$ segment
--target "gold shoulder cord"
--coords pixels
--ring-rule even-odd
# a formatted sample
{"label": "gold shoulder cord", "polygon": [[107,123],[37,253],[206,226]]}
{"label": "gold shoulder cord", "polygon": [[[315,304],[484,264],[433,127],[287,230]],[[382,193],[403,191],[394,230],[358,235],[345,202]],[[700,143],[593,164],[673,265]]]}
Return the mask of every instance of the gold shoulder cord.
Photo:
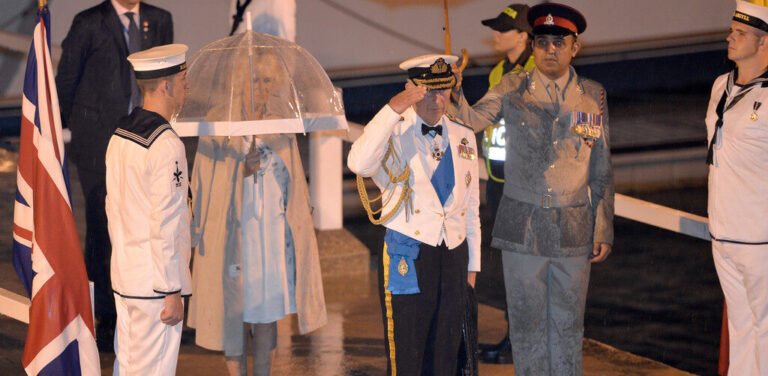
{"label": "gold shoulder cord", "polygon": [[[406,221],[408,221],[409,213],[412,209],[411,195],[412,189],[409,182],[410,173],[410,169],[406,162],[404,165],[395,151],[392,139],[390,138],[388,144],[387,150],[381,163],[382,167],[387,174],[389,182],[383,191],[391,191],[390,195],[385,199],[383,193],[372,199],[369,198],[365,185],[364,178],[358,175],[356,180],[359,196],[362,204],[367,213],[369,219],[373,224],[378,225],[385,223],[394,216],[403,205],[405,205],[406,215]],[[390,201],[394,193],[394,189],[389,189],[394,185],[403,183],[398,200],[392,211],[388,213],[383,213],[383,209]],[[371,207],[371,203],[381,201],[381,207],[375,211]],[[397,176],[393,171],[400,168],[401,164],[404,166]],[[391,169],[387,165],[387,160],[392,158]],[[379,219],[375,218],[375,214],[380,214]]]}

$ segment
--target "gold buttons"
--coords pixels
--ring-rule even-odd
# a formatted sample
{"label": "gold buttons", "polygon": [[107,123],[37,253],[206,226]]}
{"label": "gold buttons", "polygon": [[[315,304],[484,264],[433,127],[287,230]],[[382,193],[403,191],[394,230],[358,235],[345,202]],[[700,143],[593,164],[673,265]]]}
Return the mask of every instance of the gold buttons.
{"label": "gold buttons", "polygon": [[420,231],[418,230],[417,230],[413,233],[418,236],[419,234],[420,236]]}
{"label": "gold buttons", "polygon": [[421,213],[420,212],[420,210],[419,209],[415,209],[414,213],[417,214]]}

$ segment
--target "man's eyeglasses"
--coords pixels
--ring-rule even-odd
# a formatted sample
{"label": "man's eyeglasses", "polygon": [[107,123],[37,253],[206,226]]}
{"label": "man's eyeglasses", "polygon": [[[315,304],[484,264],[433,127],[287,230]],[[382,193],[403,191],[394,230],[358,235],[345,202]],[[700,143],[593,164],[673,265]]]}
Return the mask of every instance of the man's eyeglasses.
{"label": "man's eyeglasses", "polygon": [[536,36],[533,41],[534,48],[547,49],[551,43],[555,48],[555,49],[560,50],[566,47],[566,40],[562,37],[557,37],[553,38],[544,36]]}

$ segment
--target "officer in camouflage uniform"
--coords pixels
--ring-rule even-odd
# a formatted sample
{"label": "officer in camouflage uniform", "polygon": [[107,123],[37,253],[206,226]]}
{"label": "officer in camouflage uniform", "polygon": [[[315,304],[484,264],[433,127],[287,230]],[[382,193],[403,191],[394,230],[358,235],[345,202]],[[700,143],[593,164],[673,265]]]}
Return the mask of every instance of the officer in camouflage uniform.
{"label": "officer in camouflage uniform", "polygon": [[502,249],[512,349],[515,354],[515,375],[582,375],[583,318],[591,262],[602,262],[611,251],[613,237],[614,188],[610,161],[607,106],[603,87],[598,83],[579,77],[569,63],[581,48],[576,37],[587,28],[585,18],[575,9],[555,3],[545,3],[531,8],[528,19],[533,27],[536,68],[531,73],[509,74],[471,108],[458,89],[453,94],[458,117],[470,123],[476,131],[503,118],[507,126],[506,141],[505,185],[493,232],[492,246]]}

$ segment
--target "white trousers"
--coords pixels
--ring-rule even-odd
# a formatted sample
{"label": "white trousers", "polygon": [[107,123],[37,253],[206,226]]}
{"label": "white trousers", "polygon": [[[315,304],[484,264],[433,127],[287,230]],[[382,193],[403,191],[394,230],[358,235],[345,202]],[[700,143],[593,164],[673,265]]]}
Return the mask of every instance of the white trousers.
{"label": "white trousers", "polygon": [[114,347],[116,356],[112,375],[119,376],[154,376],[175,375],[182,330],[183,321],[171,327],[163,324],[160,319],[160,315],[164,307],[164,299],[137,299],[123,298],[115,293],[115,301],[117,316]]}
{"label": "white trousers", "polygon": [[768,245],[745,245],[713,241],[713,258],[723,292],[726,298],[730,347],[730,358],[729,375],[753,375],[768,376]]}

